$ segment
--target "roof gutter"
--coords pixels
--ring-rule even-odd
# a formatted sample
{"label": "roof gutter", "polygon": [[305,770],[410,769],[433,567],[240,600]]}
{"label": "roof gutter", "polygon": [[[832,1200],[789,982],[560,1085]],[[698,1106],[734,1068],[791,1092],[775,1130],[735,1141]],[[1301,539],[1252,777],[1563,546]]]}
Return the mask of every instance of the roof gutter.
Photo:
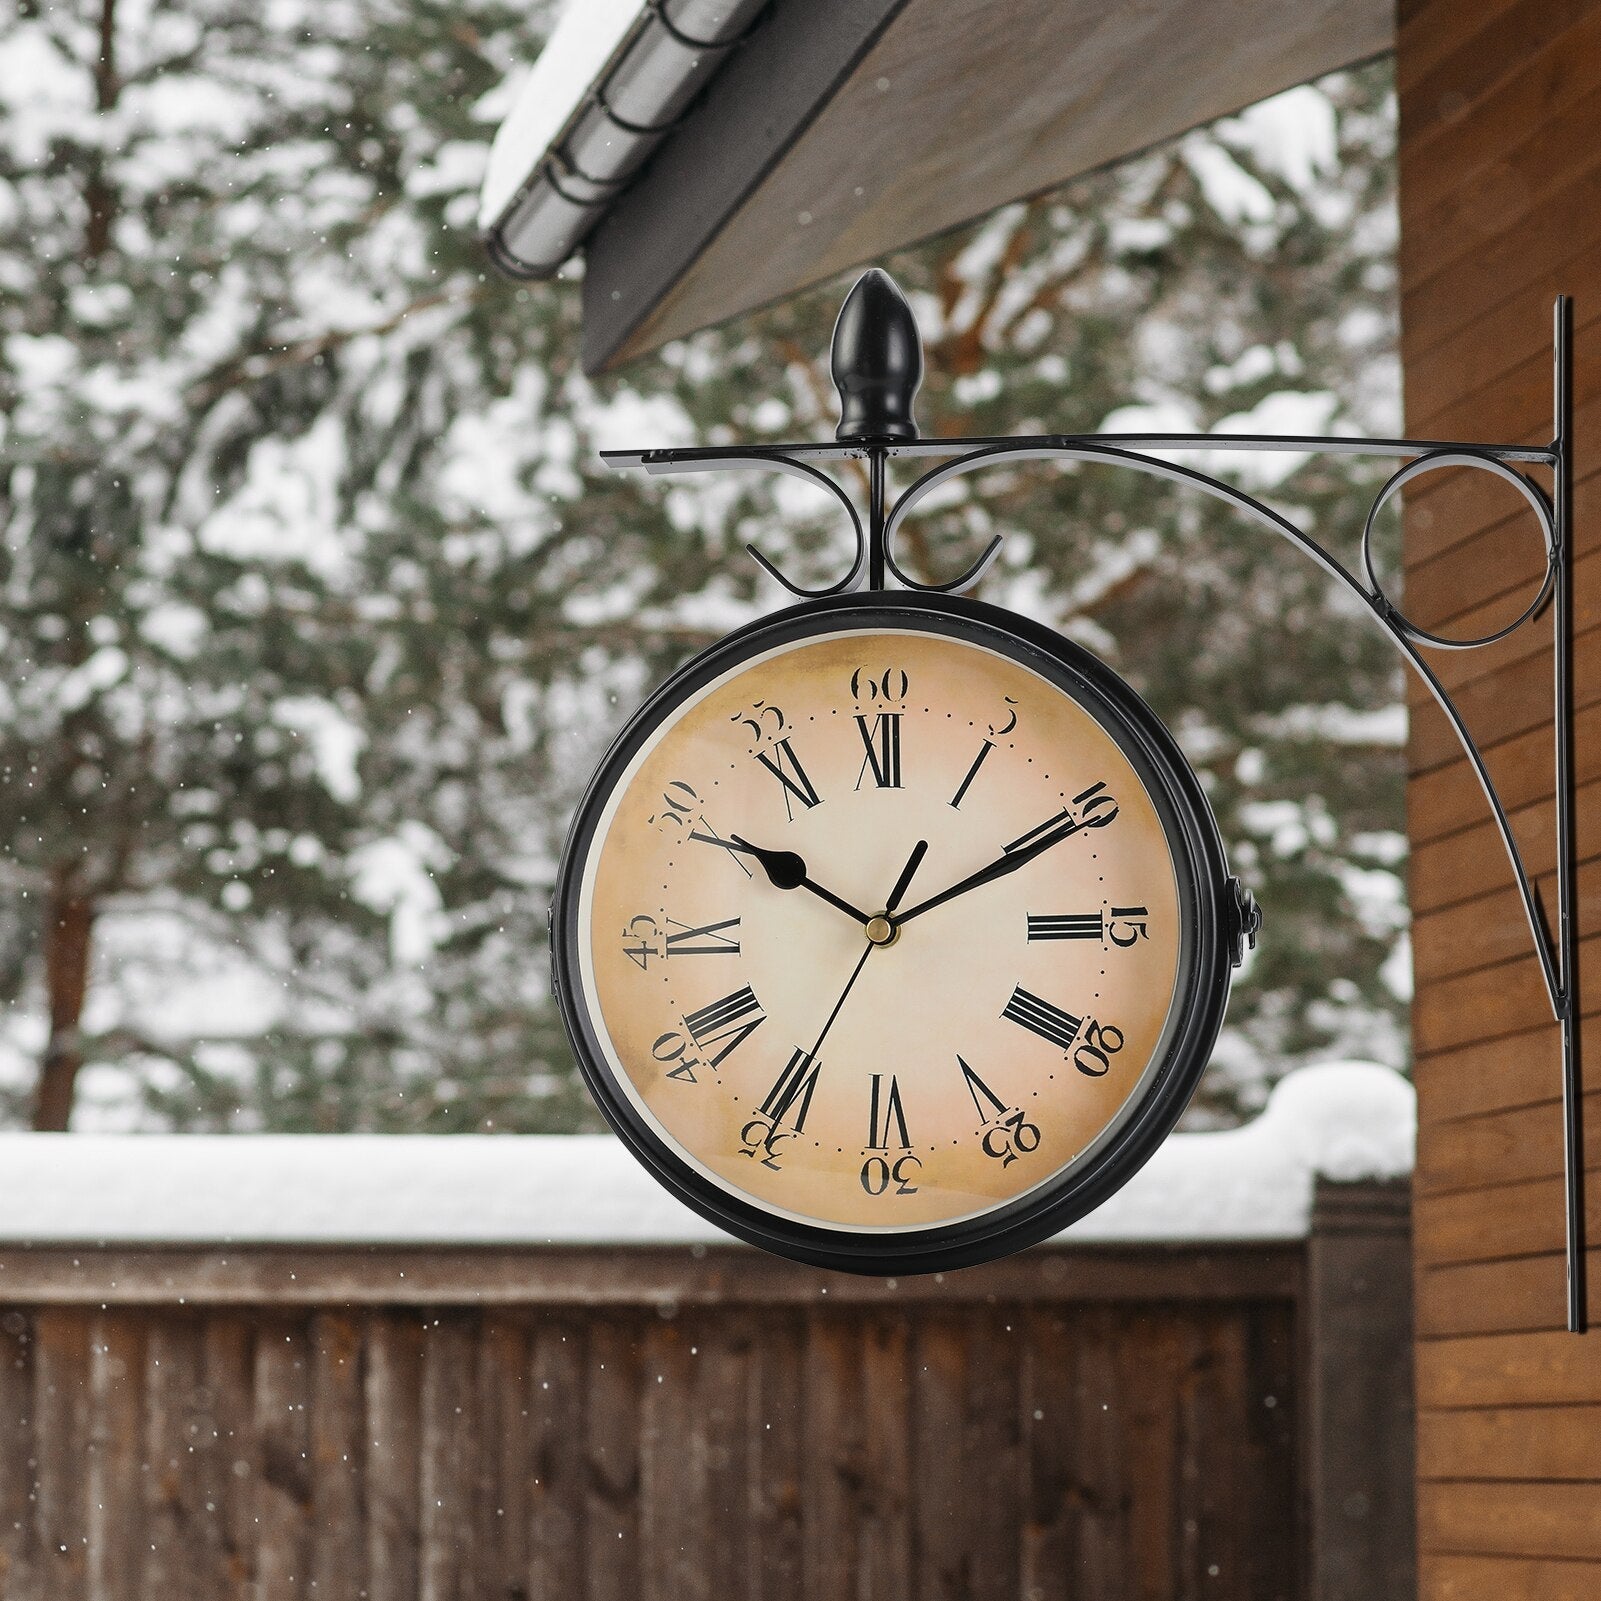
{"label": "roof gutter", "polygon": [[[753,31],[768,0],[571,0],[513,109],[495,137],[482,192],[479,222],[490,257],[502,271],[519,278],[551,277],[576,250],[729,57]],[[575,98],[574,82],[585,85]]]}

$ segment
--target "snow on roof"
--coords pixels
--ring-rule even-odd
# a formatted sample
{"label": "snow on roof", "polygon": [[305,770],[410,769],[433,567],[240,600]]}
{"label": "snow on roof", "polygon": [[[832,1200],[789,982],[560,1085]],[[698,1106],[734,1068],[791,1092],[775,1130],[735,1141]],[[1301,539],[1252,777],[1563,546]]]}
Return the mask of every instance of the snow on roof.
{"label": "snow on roof", "polygon": [[[271,1243],[579,1245],[712,1242],[727,1237],[669,1195],[609,1136],[254,1136],[18,1134],[0,1135],[0,1243]],[[1404,1176],[1412,1167],[1416,1101],[1410,1084],[1388,1067],[1350,1062],[1300,1069],[1280,1081],[1261,1116],[1239,1130],[1174,1135],[1121,1192],[1061,1236],[1069,1243],[1294,1239],[1307,1233],[1315,1177],[1348,1180]]]}

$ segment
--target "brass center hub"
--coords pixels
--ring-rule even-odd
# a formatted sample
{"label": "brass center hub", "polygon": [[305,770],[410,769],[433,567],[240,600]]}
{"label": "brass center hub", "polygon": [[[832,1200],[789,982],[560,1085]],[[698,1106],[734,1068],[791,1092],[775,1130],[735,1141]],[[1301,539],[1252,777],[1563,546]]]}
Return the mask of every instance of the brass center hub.
{"label": "brass center hub", "polygon": [[887,946],[892,944],[899,938],[900,929],[888,916],[882,914],[873,917],[866,923],[866,936],[873,945]]}

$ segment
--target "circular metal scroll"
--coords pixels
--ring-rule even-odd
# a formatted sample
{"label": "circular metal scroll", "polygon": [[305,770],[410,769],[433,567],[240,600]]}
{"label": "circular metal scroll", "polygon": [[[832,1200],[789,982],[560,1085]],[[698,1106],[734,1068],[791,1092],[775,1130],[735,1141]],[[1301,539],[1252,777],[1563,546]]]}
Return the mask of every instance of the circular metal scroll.
{"label": "circular metal scroll", "polygon": [[[1380,607],[1394,626],[1416,642],[1442,649],[1471,649],[1489,645],[1511,635],[1538,614],[1553,589],[1558,557],[1554,520],[1549,503],[1537,484],[1493,457],[1469,451],[1440,451],[1417,458],[1394,473],[1373,502],[1363,529],[1361,552],[1372,600]],[[1448,467],[1462,467],[1485,471],[1513,486],[1532,509],[1544,532],[1546,565],[1541,585],[1523,612],[1504,626],[1477,638],[1459,638],[1440,635],[1417,626],[1388,598],[1378,574],[1372,550],[1373,531],[1378,517],[1390,500],[1411,482],[1431,472]]]}

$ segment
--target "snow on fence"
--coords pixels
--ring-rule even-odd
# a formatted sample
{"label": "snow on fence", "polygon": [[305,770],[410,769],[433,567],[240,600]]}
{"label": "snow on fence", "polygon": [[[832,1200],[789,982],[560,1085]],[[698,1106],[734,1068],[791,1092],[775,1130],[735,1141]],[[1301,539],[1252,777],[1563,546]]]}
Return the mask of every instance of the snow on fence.
{"label": "snow on fence", "polygon": [[669,1199],[606,1139],[0,1137],[0,1597],[41,1597],[453,1597],[933,1598],[1404,1597],[1411,1582],[1410,1278],[1405,1177],[1411,1163],[1411,1089],[1387,1069],[1347,1063],[1293,1074],[1249,1128],[1174,1138],[1118,1198],[1055,1241],[1004,1262],[929,1278],[872,1281],[799,1268],[731,1243]]}

